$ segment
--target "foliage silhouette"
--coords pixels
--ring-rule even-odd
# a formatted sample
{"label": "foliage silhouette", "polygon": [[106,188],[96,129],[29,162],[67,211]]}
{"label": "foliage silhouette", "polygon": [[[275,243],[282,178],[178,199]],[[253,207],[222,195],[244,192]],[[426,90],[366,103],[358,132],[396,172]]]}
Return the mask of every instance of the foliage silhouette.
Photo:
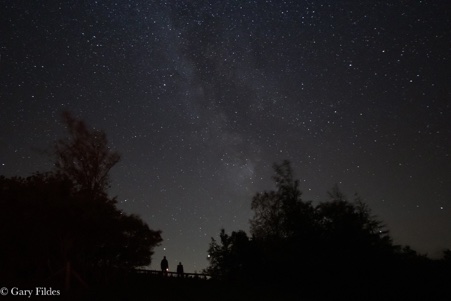
{"label": "foliage silhouette", "polygon": [[218,279],[235,280],[248,276],[252,272],[250,269],[255,254],[252,251],[252,246],[247,234],[243,231],[233,231],[230,235],[226,234],[224,229],[221,229],[219,236],[220,236],[220,244],[213,237],[211,240],[208,251],[210,261],[210,265],[204,272]]}
{"label": "foliage silhouette", "polygon": [[385,254],[391,254],[395,250],[391,239],[384,225],[372,215],[369,208],[357,194],[353,203],[349,201],[336,185],[329,193],[331,201],[319,204],[316,209],[323,235],[322,239],[327,249],[334,250],[329,256],[337,256],[341,258],[341,261],[347,260],[355,262],[359,260],[367,260],[367,257],[379,257]]}
{"label": "foliage silhouette", "polygon": [[[299,180],[295,180],[289,160],[274,165],[274,174],[275,189],[258,193],[253,197],[251,207],[255,214],[250,221],[250,238],[242,231],[232,232],[230,236],[221,228],[219,243],[213,237],[208,250],[210,266],[205,270],[214,278],[243,283],[265,284],[286,289],[293,288],[292,293],[298,295],[297,287],[302,286],[304,294],[313,297],[335,297],[336,292],[360,299],[364,296],[377,299],[391,290],[401,292],[392,298],[405,297],[408,290],[415,296],[418,291],[411,288],[412,284],[419,284],[430,275],[436,275],[434,279],[440,278],[449,279],[449,274],[442,269],[437,268],[427,257],[419,255],[408,247],[402,248],[394,244],[385,225],[372,214],[370,209],[358,194],[350,202],[336,185],[328,194],[331,200],[314,205],[311,201],[304,201],[299,186]],[[445,289],[443,284],[435,293],[439,295]],[[446,251],[444,262],[449,262],[449,251]],[[379,292],[373,291],[376,284]],[[429,280],[430,287],[435,285]]]}
{"label": "foliage silhouette", "polygon": [[251,226],[251,233],[254,238],[273,240],[287,239],[299,234],[300,227],[305,226],[300,224],[310,222],[313,215],[313,209],[310,202],[304,203],[301,198],[302,193],[299,188],[299,181],[293,179],[293,172],[289,162],[285,161],[280,165],[274,164],[275,176],[272,178],[275,180],[277,190],[268,192],[258,193],[253,197],[251,207],[255,214],[253,218],[250,222]]}
{"label": "foliage silhouette", "polygon": [[63,120],[67,128],[69,135],[66,139],[62,139],[58,140],[55,146],[55,153],[56,161],[55,163],[56,171],[71,181],[75,189],[91,194],[105,193],[109,184],[109,171],[120,159],[120,155],[116,152],[109,149],[105,132],[98,130],[90,130],[83,121],[75,118],[68,112],[63,112]]}
{"label": "foliage silhouette", "polygon": [[451,265],[451,249],[445,249],[443,252],[443,259],[447,264]]}
{"label": "foliage silhouette", "polygon": [[90,278],[98,280],[103,279],[114,270],[131,270],[136,267],[150,265],[153,250],[162,240],[160,231],[151,230],[138,216],[127,214],[116,207],[116,199],[108,197],[107,191],[109,171],[119,159],[118,154],[108,149],[105,132],[89,130],[83,122],[75,119],[66,113],[64,117],[70,132],[69,142],[58,142],[55,148],[57,157],[56,172],[37,173],[27,178],[16,177],[12,178],[0,177],[0,219],[4,224],[0,231],[5,246],[0,251],[1,280],[28,282],[32,284],[39,279],[59,280],[64,277],[59,274],[72,273],[65,268],[70,267],[77,271],[77,277],[86,280]]}

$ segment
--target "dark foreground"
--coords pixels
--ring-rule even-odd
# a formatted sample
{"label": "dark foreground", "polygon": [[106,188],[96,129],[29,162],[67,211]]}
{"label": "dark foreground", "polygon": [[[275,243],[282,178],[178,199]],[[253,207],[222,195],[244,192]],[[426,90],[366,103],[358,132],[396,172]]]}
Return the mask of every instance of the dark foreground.
{"label": "dark foreground", "polygon": [[[400,300],[451,300],[451,287],[446,283],[435,277],[426,277],[421,281],[395,279],[373,283],[360,284],[342,279],[332,279],[326,276],[322,279],[312,280],[298,280],[287,283],[276,283],[268,281],[264,284],[254,284],[239,282],[227,282],[211,280],[152,277],[140,274],[132,274],[117,280],[112,280],[107,284],[91,286],[87,288],[75,285],[69,290],[61,290],[60,296],[45,297],[46,300],[107,300],[111,301],[122,300],[151,300],[155,301],[164,300],[230,300],[234,301],[245,300],[256,300],[260,301],[271,300]],[[10,299],[18,300],[26,298],[15,297]],[[33,296],[32,300],[41,299]]]}

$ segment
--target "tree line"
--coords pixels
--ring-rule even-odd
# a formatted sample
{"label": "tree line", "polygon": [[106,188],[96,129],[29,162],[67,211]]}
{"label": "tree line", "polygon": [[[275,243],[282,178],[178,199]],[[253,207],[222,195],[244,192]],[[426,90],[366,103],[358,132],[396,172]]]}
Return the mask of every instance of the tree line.
{"label": "tree line", "polygon": [[63,119],[69,136],[56,142],[52,151],[54,162],[54,169],[44,173],[36,173],[29,177],[17,177],[7,178],[0,175],[0,218],[2,225],[0,232],[2,243],[0,250],[0,281],[17,286],[21,283],[35,285],[45,282],[68,286],[75,284],[82,286],[88,286],[90,282],[106,281],[112,275],[150,264],[153,250],[162,240],[160,231],[152,230],[139,216],[126,213],[117,208],[117,199],[109,197],[107,192],[110,183],[109,171],[120,159],[120,155],[109,148],[106,134],[102,131],[91,129],[82,121],[75,118],[70,113],[63,113]]}
{"label": "tree line", "polygon": [[250,236],[243,230],[233,231],[230,235],[222,228],[219,234],[219,240],[212,238],[208,250],[209,267],[205,271],[214,278],[234,283],[244,283],[277,287],[282,291],[330,298],[340,296],[338,292],[361,299],[363,291],[382,298],[384,293],[398,292],[404,298],[406,293],[414,295],[418,293],[417,289],[427,287],[423,292],[429,298],[446,290],[445,279],[451,280],[450,250],[444,251],[444,260],[431,260],[425,255],[419,254],[408,246],[395,245],[385,224],[372,214],[368,206],[358,194],[350,201],[336,185],[328,193],[330,200],[315,205],[310,201],[303,201],[298,179],[294,179],[293,170],[289,161],[285,161],[280,164],[274,164],[274,175],[275,189],[255,194],[250,205],[255,215],[250,221]]}

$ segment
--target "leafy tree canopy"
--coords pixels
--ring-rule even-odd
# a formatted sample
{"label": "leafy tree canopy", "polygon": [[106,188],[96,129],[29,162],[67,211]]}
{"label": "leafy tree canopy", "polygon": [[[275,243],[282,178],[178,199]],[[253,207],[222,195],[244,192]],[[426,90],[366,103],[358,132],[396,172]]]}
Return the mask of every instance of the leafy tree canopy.
{"label": "leafy tree canopy", "polygon": [[27,178],[16,177],[12,178],[0,177],[0,219],[3,223],[0,232],[4,246],[0,251],[0,265],[4,275],[0,274],[0,280],[29,279],[51,279],[58,276],[59,270],[69,262],[80,274],[92,276],[97,271],[116,269],[131,269],[150,264],[153,250],[162,240],[160,231],[151,230],[138,216],[125,213],[116,207],[116,200],[107,195],[109,170],[119,161],[119,155],[108,147],[105,133],[101,131],[91,130],[82,122],[65,113],[64,119],[69,131],[68,139],[58,141],[55,146],[56,162],[56,170],[48,173],[37,173]]}
{"label": "leafy tree canopy", "polygon": [[109,186],[109,172],[114,165],[120,160],[120,155],[109,148],[105,132],[93,129],[89,129],[83,121],[75,118],[68,112],[63,112],[63,119],[69,134],[65,139],[59,139],[55,145],[55,159],[56,157],[55,167],[57,172],[63,175],[72,182],[74,188],[78,190],[93,194],[100,193],[105,193]]}
{"label": "leafy tree canopy", "polygon": [[363,263],[373,262],[373,267],[395,253],[395,248],[389,235],[383,224],[372,215],[369,208],[357,194],[351,203],[336,185],[329,193],[330,201],[313,205],[311,201],[302,200],[302,193],[299,187],[299,181],[294,178],[290,162],[286,161],[274,165],[275,190],[258,193],[253,197],[251,205],[254,215],[250,221],[251,239],[247,238],[242,230],[228,235],[221,229],[220,244],[213,238],[209,248],[210,264],[208,271],[214,275],[225,275],[229,278],[235,278],[247,272],[258,278],[263,266],[266,272],[277,276],[278,279],[290,279],[300,271],[305,275],[317,273],[321,270],[328,271],[331,276],[338,266],[349,271],[361,269]]}

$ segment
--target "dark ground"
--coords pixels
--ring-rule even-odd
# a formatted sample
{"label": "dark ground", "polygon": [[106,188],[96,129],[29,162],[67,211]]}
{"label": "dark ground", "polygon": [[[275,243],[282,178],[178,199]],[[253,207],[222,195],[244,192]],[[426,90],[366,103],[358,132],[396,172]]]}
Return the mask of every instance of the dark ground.
{"label": "dark ground", "polygon": [[[42,281],[20,282],[9,279],[0,279],[0,287],[30,289],[39,286],[60,290],[60,295],[41,298],[35,296],[31,298],[16,296],[0,296],[0,300],[99,300],[104,301],[141,300],[164,301],[192,300],[201,301],[211,300],[226,301],[233,301],[300,300],[310,301],[323,300],[366,300],[371,301],[384,300],[451,300],[451,270],[445,265],[440,268],[428,269],[406,268],[385,272],[356,274],[341,271],[334,274],[332,270],[327,273],[321,270],[315,274],[301,275],[294,277],[292,273],[285,275],[263,275],[258,280],[254,279],[230,281],[207,280],[190,278],[164,277],[156,275],[133,273],[122,273],[97,275],[90,279],[84,278],[89,286],[85,288],[74,276],[71,280],[69,291],[64,289],[64,277],[60,273],[53,278]],[[92,279],[103,279],[100,282]]]}
{"label": "dark ground", "polygon": [[100,286],[96,288],[75,288],[62,294],[57,300],[108,300],[112,301],[121,300],[151,300],[155,301],[184,300],[225,300],[231,301],[248,300],[264,301],[269,300],[397,300],[451,300],[451,285],[444,283],[437,283],[432,277],[430,282],[424,281],[419,282],[408,280],[383,281],[379,283],[368,283],[364,286],[341,279],[332,280],[332,279],[312,281],[299,281],[282,284],[268,282],[263,285],[243,283],[234,283],[209,280],[150,277],[146,275],[131,275],[125,280],[107,285]]}

